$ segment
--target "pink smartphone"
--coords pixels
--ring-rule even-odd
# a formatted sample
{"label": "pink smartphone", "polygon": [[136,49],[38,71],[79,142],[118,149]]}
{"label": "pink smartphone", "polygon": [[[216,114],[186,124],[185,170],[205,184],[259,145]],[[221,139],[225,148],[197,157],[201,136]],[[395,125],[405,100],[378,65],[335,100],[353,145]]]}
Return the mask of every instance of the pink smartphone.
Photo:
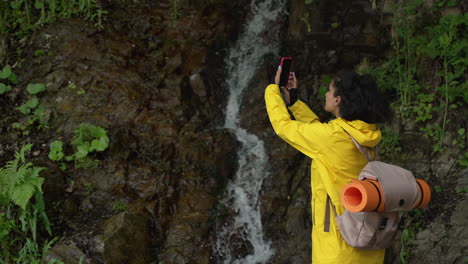
{"label": "pink smartphone", "polygon": [[288,83],[289,77],[291,71],[292,65],[292,60],[294,60],[290,57],[282,57],[280,64],[282,71],[280,77],[279,87],[286,87],[287,83]]}

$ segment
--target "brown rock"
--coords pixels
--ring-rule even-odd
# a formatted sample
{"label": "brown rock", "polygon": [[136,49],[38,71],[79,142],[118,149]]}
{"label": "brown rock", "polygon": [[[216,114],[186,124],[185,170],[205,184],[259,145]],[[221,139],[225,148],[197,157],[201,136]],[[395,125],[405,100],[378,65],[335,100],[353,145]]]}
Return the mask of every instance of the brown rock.
{"label": "brown rock", "polygon": [[63,241],[54,245],[54,247],[50,250],[44,260],[48,263],[53,260],[61,261],[67,264],[90,264],[91,262],[87,259],[85,254],[81,251],[73,241]]}
{"label": "brown rock", "polygon": [[152,246],[151,216],[145,209],[137,209],[123,212],[108,219],[104,225],[104,236],[103,240],[104,244],[104,257],[105,263],[114,264],[145,264],[153,261]]}

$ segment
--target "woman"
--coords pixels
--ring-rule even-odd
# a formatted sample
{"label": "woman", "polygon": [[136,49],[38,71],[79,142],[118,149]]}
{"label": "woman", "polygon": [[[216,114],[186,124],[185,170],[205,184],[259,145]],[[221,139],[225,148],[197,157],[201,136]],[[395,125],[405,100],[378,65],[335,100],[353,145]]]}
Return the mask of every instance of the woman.
{"label": "woman", "polygon": [[325,110],[337,118],[327,123],[322,123],[306,104],[297,99],[297,81],[293,72],[286,87],[282,87],[289,108],[296,119],[292,120],[280,93],[278,85],[281,69],[278,69],[275,79],[275,83],[268,86],[265,91],[265,98],[268,115],[274,130],[281,138],[301,152],[313,159],[311,174],[312,198],[312,219],[313,223],[312,238],[312,264],[331,263],[335,264],[358,263],[383,263],[385,250],[362,250],[351,247],[343,240],[334,217],[330,217],[330,225],[325,225],[327,195],[335,206],[338,214],[342,214],[344,210],[340,200],[340,192],[344,185],[350,182],[350,178],[357,178],[360,171],[366,165],[367,160],[354,144],[350,136],[363,146],[374,147],[381,141],[381,133],[376,124],[386,121],[390,114],[388,104],[378,90],[375,81],[368,75],[359,75],[353,72],[340,72],[331,83],[326,94]]}

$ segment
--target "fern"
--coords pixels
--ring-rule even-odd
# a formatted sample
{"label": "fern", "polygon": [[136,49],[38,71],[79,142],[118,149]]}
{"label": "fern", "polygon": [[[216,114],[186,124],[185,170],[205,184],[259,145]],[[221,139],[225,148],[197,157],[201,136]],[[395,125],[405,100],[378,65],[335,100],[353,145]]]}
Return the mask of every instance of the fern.
{"label": "fern", "polygon": [[0,201],[4,204],[12,202],[25,210],[27,205],[35,192],[43,193],[41,187],[45,178],[39,177],[39,173],[45,168],[33,166],[31,162],[25,163],[25,152],[31,149],[32,144],[29,144],[22,147],[20,151],[15,153],[15,159],[6,163],[5,168],[0,169]]}

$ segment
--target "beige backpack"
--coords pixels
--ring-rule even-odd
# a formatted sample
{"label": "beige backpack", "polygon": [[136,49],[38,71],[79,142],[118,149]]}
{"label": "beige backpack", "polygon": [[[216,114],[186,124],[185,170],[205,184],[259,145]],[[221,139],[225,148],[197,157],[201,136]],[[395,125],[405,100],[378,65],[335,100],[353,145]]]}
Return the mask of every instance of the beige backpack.
{"label": "beige backpack", "polygon": [[325,216],[325,226],[324,231],[328,233],[330,224],[330,206],[335,216],[340,232],[347,243],[353,247],[363,249],[382,249],[392,246],[394,241],[399,234],[398,227],[400,220],[399,212],[403,210],[411,210],[422,198],[416,180],[411,172],[400,167],[375,160],[367,148],[359,144],[350,136],[357,148],[365,155],[369,162],[363,169],[359,176],[359,180],[369,179],[374,180],[378,180],[383,191],[383,196],[385,203],[385,207],[384,212],[351,212],[346,209],[342,215],[338,215],[335,207],[328,195]]}

